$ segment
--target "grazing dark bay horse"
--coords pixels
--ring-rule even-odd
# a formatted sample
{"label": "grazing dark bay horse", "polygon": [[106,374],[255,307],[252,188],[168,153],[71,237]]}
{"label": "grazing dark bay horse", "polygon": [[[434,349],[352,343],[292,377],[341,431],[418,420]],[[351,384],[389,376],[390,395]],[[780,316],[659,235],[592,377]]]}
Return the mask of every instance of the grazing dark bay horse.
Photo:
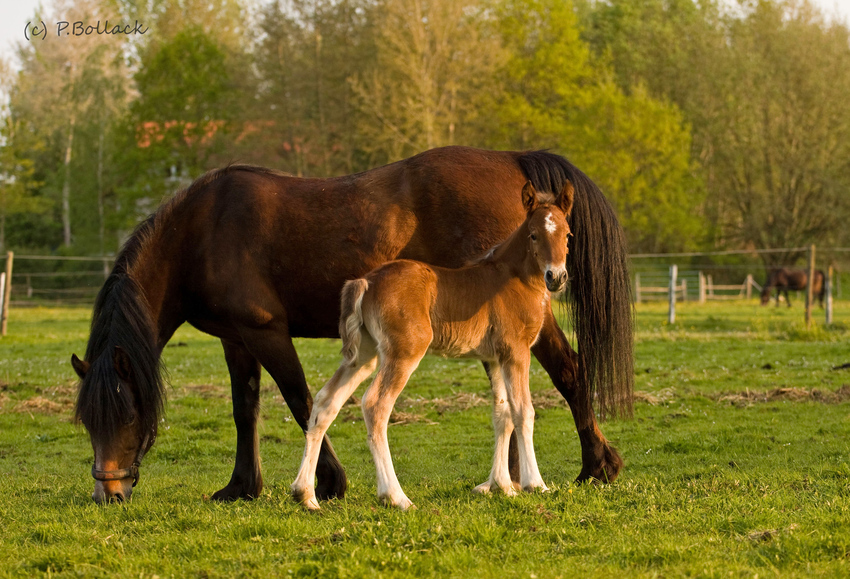
{"label": "grazing dark bay horse", "polygon": [[[779,306],[780,294],[784,292],[787,306],[791,307],[788,291],[792,290],[797,291],[806,289],[808,285],[808,275],[807,271],[785,268],[778,268],[770,271],[761,293],[761,304],[766,305],[770,300],[772,289],[776,288],[776,306]],[[823,270],[817,270],[814,277],[813,296],[818,300],[822,309],[824,302],[825,286],[824,282],[825,276]]]}
{"label": "grazing dark bay horse", "polygon": [[[337,337],[342,285],[393,259],[406,258],[445,267],[461,267],[510,235],[527,216],[519,194],[527,180],[540,192],[558,193],[569,180],[576,190],[571,218],[570,313],[578,348],[573,351],[549,307],[533,352],[570,405],[581,444],[582,467],[577,480],[613,481],[622,467],[622,459],[599,430],[593,407],[602,415],[629,415],[633,382],[632,320],[624,235],[612,209],[596,185],[563,157],[545,152],[499,152],[460,147],[434,149],[402,161],[354,175],[325,179],[295,178],[263,167],[233,166],[209,172],[169,200],[137,228],[116,258],[115,266],[95,302],[90,336],[84,359],[72,356],[72,364],[81,379],[75,414],[89,432],[94,454],[95,501],[127,500],[138,478],[141,458],[154,441],[164,402],[160,354],[177,328],[185,322],[221,339],[230,376],[237,437],[235,465],[229,484],[212,495],[216,501],[258,497],[262,489],[257,428],[261,365],[271,374],[300,427],[306,431],[313,402],[291,338],[295,337]],[[323,439],[317,466],[319,499],[344,495],[347,479],[327,437]]]}
{"label": "grazing dark bay horse", "polygon": [[536,340],[550,306],[549,293],[563,290],[567,280],[566,266],[568,225],[565,221],[573,203],[573,189],[569,181],[553,203],[540,203],[530,181],[522,190],[522,199],[528,218],[506,240],[491,250],[485,258],[467,267],[449,269],[409,260],[398,260],[383,264],[362,278],[346,282],[342,290],[339,330],[343,343],[343,360],[338,370],[316,396],[309,423],[301,468],[292,487],[293,496],[309,510],[319,509],[314,490],[315,467],[324,435],[346,400],[381,361],[377,374],[362,398],[362,408],[378,480],[378,497],[386,504],[406,510],[414,505],[402,490],[394,470],[387,438],[387,425],[396,400],[424,356],[429,352],[453,358],[471,358],[484,361],[494,397],[493,420],[496,441],[493,464],[489,480],[475,488],[476,493],[500,490],[509,495],[517,494],[509,472],[509,441],[512,431],[517,434],[520,472],[519,486],[525,490],[547,489],[539,471],[533,447],[534,412],[529,389],[530,347]]}

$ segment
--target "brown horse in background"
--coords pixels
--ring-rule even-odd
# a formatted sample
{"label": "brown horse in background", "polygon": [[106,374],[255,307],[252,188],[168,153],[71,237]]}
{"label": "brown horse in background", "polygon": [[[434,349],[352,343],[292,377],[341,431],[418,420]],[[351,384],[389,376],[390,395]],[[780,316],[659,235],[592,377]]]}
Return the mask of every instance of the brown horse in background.
{"label": "brown horse in background", "polygon": [[301,468],[292,487],[293,496],[309,510],[320,509],[314,494],[315,469],[323,437],[345,402],[380,361],[379,371],[362,398],[363,413],[378,480],[378,497],[387,504],[406,510],[414,505],[401,488],[394,469],[387,439],[387,427],[396,399],[427,352],[447,357],[479,359],[485,363],[494,398],[493,415],[495,454],[489,480],[475,488],[476,493],[500,490],[509,495],[517,494],[509,472],[509,441],[512,431],[517,432],[521,488],[548,490],[539,472],[533,446],[534,411],[529,390],[530,347],[537,339],[549,309],[549,292],[561,292],[567,281],[566,260],[569,229],[566,220],[573,202],[573,189],[569,181],[553,203],[540,203],[530,181],[521,191],[527,217],[518,229],[477,263],[458,269],[443,268],[409,260],[398,260],[383,264],[362,278],[346,282],[342,290],[340,326],[344,358],[338,370],[316,396],[309,423]]}
{"label": "brown horse in background", "polygon": [[[779,306],[780,294],[784,292],[787,306],[791,307],[788,291],[792,290],[796,291],[805,290],[808,284],[808,273],[803,270],[784,268],[770,270],[761,294],[761,304],[766,305],[770,300],[772,288],[776,288],[776,306]],[[814,277],[813,296],[819,300],[820,308],[824,308],[825,276],[823,270],[817,270]]]}
{"label": "brown horse in background", "polygon": [[[127,500],[138,478],[141,458],[154,441],[164,402],[160,354],[177,328],[185,322],[221,339],[229,371],[237,436],[235,466],[229,483],[212,496],[217,500],[258,497],[262,488],[257,427],[261,365],[271,374],[300,427],[306,431],[313,401],[291,338],[295,337],[338,337],[339,297],[343,284],[392,259],[407,258],[445,267],[461,267],[510,235],[526,219],[519,193],[529,179],[539,192],[558,193],[569,180],[576,190],[570,226],[573,231],[570,265],[570,312],[578,349],[573,351],[549,307],[533,352],[570,405],[581,445],[582,465],[578,480],[614,480],[623,463],[598,428],[593,403],[602,416],[630,414],[633,379],[632,320],[624,235],[612,209],[596,185],[563,157],[545,152],[495,152],[462,147],[434,149],[402,161],[354,175],[325,179],[304,179],[257,167],[233,166],[207,173],[166,203],[138,227],[118,255],[113,271],[96,298],[89,341],[83,361],[73,355],[72,363],[81,380],[75,414],[89,432],[94,452],[95,501]],[[325,437],[317,465],[318,498],[342,496],[347,485],[344,471]]]}

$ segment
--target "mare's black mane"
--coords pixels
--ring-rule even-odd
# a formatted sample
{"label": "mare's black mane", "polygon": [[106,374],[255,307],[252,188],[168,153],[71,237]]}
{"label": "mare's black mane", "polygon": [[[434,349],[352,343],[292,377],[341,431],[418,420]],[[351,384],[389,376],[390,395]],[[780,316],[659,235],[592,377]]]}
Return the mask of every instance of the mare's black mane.
{"label": "mare's black mane", "polygon": [[[627,251],[625,238],[612,207],[596,184],[564,157],[545,151],[528,151],[517,154],[517,162],[536,190],[557,195],[568,179],[574,187],[574,201],[569,222],[572,235],[567,263],[570,281],[569,290],[573,303],[570,309],[570,317],[578,342],[578,378],[587,385],[586,394],[596,401],[600,415],[630,415],[632,410],[633,373],[633,345],[632,302],[630,293],[621,289],[630,287],[628,268],[625,258]],[[610,271],[611,276],[593,276],[597,271]],[[604,383],[612,384],[612,389],[596,388]]]}

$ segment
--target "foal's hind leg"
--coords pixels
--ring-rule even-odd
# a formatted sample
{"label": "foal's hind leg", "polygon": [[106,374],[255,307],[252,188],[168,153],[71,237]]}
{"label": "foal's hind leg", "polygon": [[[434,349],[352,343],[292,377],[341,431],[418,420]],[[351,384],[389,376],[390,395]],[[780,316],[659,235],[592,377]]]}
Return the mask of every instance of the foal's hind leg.
{"label": "foal's hind leg", "polygon": [[570,346],[565,336],[557,324],[552,312],[548,309],[545,321],[537,342],[532,348],[532,352],[547,372],[558,390],[569,404],[580,440],[582,456],[582,469],[576,480],[580,482],[588,480],[596,480],[602,482],[613,482],[624,464],[616,449],[612,447],[599,429],[593,410],[591,396],[586,387],[580,386],[577,379],[577,356]]}
{"label": "foal's hind leg", "polygon": [[[312,406],[312,398],[296,352],[284,322],[274,321],[260,328],[239,328],[247,347],[274,379],[296,421],[306,434]],[[318,480],[316,494],[320,500],[343,496],[347,485],[345,473],[326,435],[323,440],[316,471]]]}
{"label": "foal's hind leg", "polygon": [[314,493],[315,472],[321,443],[328,428],[338,414],[342,406],[365,378],[375,370],[377,359],[374,353],[364,355],[364,345],[361,343],[360,358],[353,366],[344,362],[326,384],[316,395],[309,422],[304,453],[300,470],[291,487],[293,497],[311,511],[320,509]]}
{"label": "foal's hind leg", "polygon": [[388,444],[387,429],[390,416],[396,400],[425,353],[424,349],[418,357],[396,358],[389,356],[381,358],[379,371],[374,380],[365,393],[362,400],[362,409],[367,428],[369,446],[375,463],[377,474],[377,495],[386,504],[406,510],[414,506],[402,489],[395,473]]}
{"label": "foal's hind leg", "polygon": [[508,397],[504,381],[499,363],[483,363],[490,380],[493,394],[493,423],[495,434],[495,448],[492,469],[488,480],[474,488],[472,492],[485,493],[499,489],[509,496],[515,495],[516,491],[509,470],[509,443],[513,429],[513,425]]}
{"label": "foal's hind leg", "polygon": [[260,468],[257,423],[259,407],[260,364],[243,345],[222,340],[226,360],[230,374],[234,420],[237,430],[237,444],[235,464],[231,479],[227,486],[211,495],[213,500],[229,501],[239,499],[250,499],[259,497],[263,487],[263,482]]}

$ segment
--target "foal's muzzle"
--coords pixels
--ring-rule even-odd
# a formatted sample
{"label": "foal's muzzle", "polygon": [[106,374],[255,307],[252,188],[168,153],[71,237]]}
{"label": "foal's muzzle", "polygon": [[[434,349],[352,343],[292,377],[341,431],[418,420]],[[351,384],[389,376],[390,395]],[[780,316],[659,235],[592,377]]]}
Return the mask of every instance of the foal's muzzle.
{"label": "foal's muzzle", "polygon": [[547,270],[544,277],[546,286],[549,291],[554,292],[561,291],[564,287],[568,278],[566,270],[561,270],[559,273],[552,270]]}

